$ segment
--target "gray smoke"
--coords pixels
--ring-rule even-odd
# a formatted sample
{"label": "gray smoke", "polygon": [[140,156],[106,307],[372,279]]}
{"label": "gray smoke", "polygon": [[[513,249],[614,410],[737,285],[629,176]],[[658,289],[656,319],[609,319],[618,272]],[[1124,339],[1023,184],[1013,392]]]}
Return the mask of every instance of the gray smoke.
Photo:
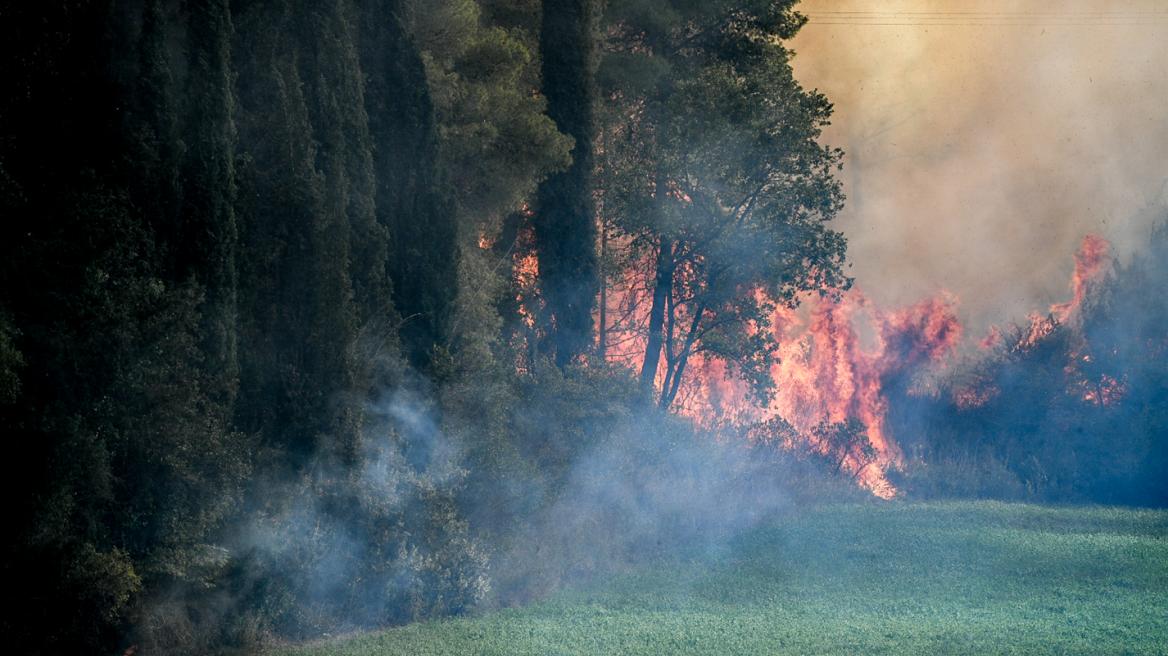
{"label": "gray smoke", "polygon": [[1004,323],[1069,299],[1072,257],[1082,236],[1090,231],[1110,241],[1122,262],[1145,248],[1152,223],[1166,215],[1168,168],[1168,12],[1159,0],[1116,2],[935,2],[908,0],[881,4],[806,0],[797,7],[812,20],[792,43],[796,76],[807,88],[819,88],[835,105],[836,113],[823,141],[847,150],[843,179],[849,204],[835,225],[849,237],[849,255],[858,284],[876,301],[901,303],[914,300],[941,287],[958,294],[970,337],[981,337],[990,323]]}

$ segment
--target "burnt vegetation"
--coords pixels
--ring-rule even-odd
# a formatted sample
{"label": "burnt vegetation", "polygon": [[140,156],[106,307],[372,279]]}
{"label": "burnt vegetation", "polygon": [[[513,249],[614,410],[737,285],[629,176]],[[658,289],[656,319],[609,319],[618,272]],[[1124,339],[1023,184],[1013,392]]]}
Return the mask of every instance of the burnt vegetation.
{"label": "burnt vegetation", "polygon": [[[864,424],[851,416],[800,432],[781,419],[721,421],[719,440],[675,412],[699,362],[713,361],[748,384],[750,399],[765,402],[775,394],[773,316],[809,292],[835,297],[847,289],[844,237],[826,226],[845,200],[833,176],[843,153],[817,143],[831,103],[795,82],[783,45],[804,23],[789,1],[558,0],[80,0],[4,7],[0,152],[0,426],[20,470],[5,478],[9,528],[3,551],[6,647],[21,654],[252,653],[270,644],[523,603],[564,585],[650,556],[683,554],[808,499],[868,499],[859,473],[878,456]],[[1163,291],[1168,234],[1161,229],[1148,253],[1099,284],[1075,319],[1019,327],[990,355],[957,371],[937,394],[917,394],[907,381],[888,381],[889,424],[907,456],[895,482],[906,495],[1168,504],[1168,308]]]}

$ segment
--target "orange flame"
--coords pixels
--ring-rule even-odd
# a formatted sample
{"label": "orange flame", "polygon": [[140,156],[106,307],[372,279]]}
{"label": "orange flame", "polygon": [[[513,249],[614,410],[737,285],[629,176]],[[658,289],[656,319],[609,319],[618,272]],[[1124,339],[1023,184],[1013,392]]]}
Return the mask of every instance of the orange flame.
{"label": "orange flame", "polygon": [[989,329],[989,334],[984,338],[977,341],[978,347],[983,350],[989,350],[997,346],[1001,341],[1001,330],[996,324],[992,324]]}
{"label": "orange flame", "polygon": [[1088,386],[1084,380],[1084,386],[1083,400],[1104,407],[1111,407],[1120,402],[1127,393],[1127,384],[1103,373],[1098,381]]}
{"label": "orange flame", "polygon": [[995,398],[1000,394],[1000,389],[992,385],[983,385],[978,387],[972,386],[958,389],[953,392],[953,399],[958,408],[964,410],[978,408],[984,405]]}
{"label": "orange flame", "polygon": [[[802,309],[777,308],[770,319],[778,347],[778,360],[771,372],[777,388],[770,405],[762,409],[751,403],[747,387],[731,365],[714,358],[699,358],[691,362],[676,401],[679,413],[707,426],[729,423],[760,425],[779,417],[815,450],[816,426],[859,418],[877,455],[870,463],[847,455],[843,465],[874,493],[887,499],[897,492],[884,475],[889,467],[901,464],[902,453],[887,424],[887,401],[884,388],[888,381],[945,361],[962,344],[963,328],[956,314],[957,297],[942,290],[912,305],[890,309],[879,306],[856,289],[830,299],[807,293],[800,298]],[[606,359],[640,369],[647,340],[647,319],[653,274],[652,262],[646,259],[629,267],[607,295],[607,326],[603,326]],[[1099,277],[1110,261],[1108,241],[1088,233],[1075,256],[1075,270],[1071,284],[1074,296],[1071,301],[1052,305],[1050,316],[1031,315],[1019,348],[1025,348],[1040,341],[1079,310],[1091,283]],[[1105,406],[1118,402],[1127,390],[1123,382],[1104,376],[1096,383],[1083,382],[1080,398]],[[982,406],[999,393],[995,387],[959,389],[953,398],[962,407]],[[984,350],[1001,344],[1002,331],[994,324],[986,337],[975,342]],[[665,372],[658,372],[659,385]]]}
{"label": "orange flame", "polygon": [[[777,387],[772,403],[761,409],[751,403],[747,386],[726,363],[713,357],[692,362],[677,400],[678,412],[700,424],[715,425],[723,423],[758,424],[780,416],[813,445],[813,429],[822,422],[841,423],[852,417],[867,425],[867,435],[877,454],[873,462],[863,462],[849,455],[844,466],[876,494],[890,498],[896,491],[883,475],[887,468],[900,462],[902,453],[886,427],[887,402],[882,393],[886,379],[941,359],[960,345],[963,330],[955,313],[956,297],[943,291],[910,306],[888,311],[879,307],[858,291],[850,291],[831,301],[809,293],[801,298],[805,311],[778,306],[771,319],[780,359],[770,371]],[[611,304],[627,323],[613,322],[620,330],[609,329],[608,359],[639,367],[644,358],[647,285],[638,282],[610,294]],[[875,335],[874,344],[868,348],[861,346],[861,325]],[[643,281],[648,270],[632,279]]]}
{"label": "orange flame", "polygon": [[1088,234],[1082,239],[1079,250],[1074,255],[1075,267],[1071,283],[1073,294],[1072,300],[1066,303],[1056,303],[1051,306],[1050,311],[1060,322],[1064,322],[1080,307],[1090,283],[1099,277],[1105,266],[1111,262],[1108,252],[1110,248],[1109,242],[1093,234]]}
{"label": "orange flame", "polygon": [[518,229],[514,242],[508,250],[512,265],[511,276],[511,291],[519,330],[511,334],[512,346],[518,355],[517,370],[521,372],[530,372],[534,364],[535,346],[538,339],[539,319],[543,305],[538,283],[539,263],[538,253],[535,249],[534,233],[530,224],[531,212],[525,205],[520,212],[526,220]]}
{"label": "orange flame", "polygon": [[[858,291],[846,293],[838,303],[811,298],[811,321],[805,328],[791,324],[792,316],[776,317],[776,326],[781,321],[789,325],[780,338],[780,362],[772,371],[780,391],[769,409],[805,433],[819,422],[842,422],[851,416],[860,420],[868,427],[868,437],[877,452],[873,463],[849,462],[859,479],[878,495],[887,497],[896,493],[882,473],[890,466],[900,463],[902,455],[886,424],[887,402],[883,395],[883,386],[891,376],[907,372],[943,358],[961,343],[962,327],[955,313],[956,297],[940,292],[915,304],[891,311],[882,310]],[[875,331],[875,345],[868,349],[862,347],[859,332],[861,310],[867,310],[869,327]]]}
{"label": "orange flame", "polygon": [[[1074,295],[1069,302],[1051,304],[1049,314],[1030,313],[1024,328],[1012,325],[1019,338],[1008,347],[1014,352],[1023,353],[1042,344],[1061,326],[1068,326],[1072,360],[1063,367],[1069,379],[1070,392],[1085,402],[1109,407],[1121,401],[1127,392],[1126,382],[1104,374],[1089,375],[1082,365],[1091,361],[1090,356],[1083,354],[1089,347],[1078,323],[1080,309],[1090,286],[1100,278],[1112,260],[1109,254],[1110,244],[1096,235],[1088,234],[1082,240],[1079,248],[1074,256],[1075,266],[1070,285]],[[965,387],[953,392],[953,402],[961,409],[978,408],[1000,395],[1000,390],[991,383],[983,382],[978,386]],[[1001,343],[1001,330],[992,325],[990,335],[977,343],[984,349],[992,349]]]}

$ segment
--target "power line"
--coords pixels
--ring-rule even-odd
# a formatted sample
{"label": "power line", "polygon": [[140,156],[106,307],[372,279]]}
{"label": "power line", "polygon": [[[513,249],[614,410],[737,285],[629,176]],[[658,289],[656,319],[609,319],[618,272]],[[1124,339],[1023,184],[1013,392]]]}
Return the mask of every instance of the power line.
{"label": "power line", "polygon": [[844,25],[965,26],[994,25],[1073,26],[1117,26],[1168,25],[1168,12],[1139,11],[1135,12],[906,12],[884,11],[809,11],[804,13],[813,25]]}
{"label": "power line", "polygon": [[1123,12],[1100,11],[1096,12],[1042,12],[1038,11],[1022,12],[919,12],[897,11],[827,11],[813,10],[807,13],[822,15],[882,15],[905,16],[1163,16],[1168,15],[1168,11],[1145,11]]}
{"label": "power line", "polygon": [[1168,22],[1160,23],[1136,22],[1125,23],[1121,22],[1019,22],[944,22],[940,21],[932,22],[921,21],[915,22],[879,22],[875,21],[857,22],[848,22],[836,21],[832,22],[820,21],[812,21],[807,24],[812,27],[817,26],[839,25],[848,26],[980,26],[995,27],[1025,26],[1046,27],[1078,26],[1093,27],[1124,26],[1147,27],[1168,26]]}

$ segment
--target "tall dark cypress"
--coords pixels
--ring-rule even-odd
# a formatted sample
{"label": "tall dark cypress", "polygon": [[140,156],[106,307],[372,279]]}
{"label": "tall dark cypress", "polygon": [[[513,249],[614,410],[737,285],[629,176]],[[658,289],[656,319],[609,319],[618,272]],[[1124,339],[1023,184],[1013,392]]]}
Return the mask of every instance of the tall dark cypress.
{"label": "tall dark cypress", "polygon": [[594,74],[597,58],[597,35],[598,8],[596,0],[543,0],[540,45],[542,60],[542,88],[547,100],[548,114],[562,131],[575,139],[572,164],[566,171],[551,175],[538,189],[534,227],[539,265],[540,290],[546,305],[550,341],[558,365],[563,366],[588,349],[592,341],[593,312],[597,290],[596,225],[592,175],[594,167],[593,145],[596,135]]}
{"label": "tall dark cypress", "polygon": [[[384,277],[385,235],[374,222],[368,128],[363,105],[361,72],[346,4],[343,0],[317,0],[299,13],[299,61],[305,86],[305,102],[315,147],[315,165],[321,190],[321,207],[309,237],[312,253],[312,277],[304,320],[312,324],[308,337],[306,370],[325,394],[325,405],[317,411],[329,421],[330,446],[351,463],[356,456],[356,415],[349,405],[332,403],[328,397],[351,392],[355,381],[352,348],[357,336],[357,320],[369,317],[369,309],[385,291]],[[353,245],[361,260],[354,268]],[[354,232],[372,243],[354,240]],[[361,299],[355,299],[355,287],[360,289]]]}
{"label": "tall dark cypress", "polygon": [[[6,311],[4,332],[21,356],[19,396],[0,404],[0,420],[8,450],[18,455],[21,476],[7,476],[2,489],[7,506],[6,539],[0,547],[0,583],[10,599],[20,599],[0,619],[7,648],[29,654],[72,653],[98,650],[115,631],[125,604],[103,603],[92,588],[73,584],[91,571],[85,553],[109,554],[105,544],[94,547],[101,524],[91,520],[102,501],[89,482],[109,478],[104,445],[91,438],[92,449],[74,448],[79,416],[101,398],[89,392],[108,369],[87,366],[102,355],[74,347],[80,313],[75,312],[78,282],[93,259],[92,234],[106,227],[95,212],[77,221],[77,189],[108,161],[107,123],[116,105],[106,70],[108,50],[97,33],[106,27],[108,4],[93,2],[66,3],[7,3],[0,11],[0,36],[5,46],[0,72],[0,203],[0,304]],[[76,619],[49,631],[51,619],[58,611]],[[71,504],[62,512],[54,500],[64,498]]]}
{"label": "tall dark cypress", "polygon": [[352,407],[340,400],[353,392],[357,379],[352,351],[360,322],[389,307],[385,267],[385,234],[373,221],[369,139],[361,92],[361,77],[347,5],[343,0],[318,0],[302,5],[285,1],[250,6],[241,14],[240,72],[241,135],[248,154],[243,199],[245,266],[242,285],[245,342],[241,422],[247,430],[259,432],[289,456],[289,463],[298,467],[324,448],[350,462],[356,456],[357,417]]}
{"label": "tall dark cypress", "polygon": [[240,421],[244,430],[260,432],[271,445],[287,454],[293,463],[306,461],[316,450],[318,437],[330,427],[321,414],[323,388],[318,383],[320,337],[316,337],[313,297],[317,280],[317,249],[313,231],[326,228],[320,176],[315,169],[316,149],[298,65],[300,57],[295,31],[299,24],[287,1],[250,5],[240,16],[242,37],[239,41],[241,133],[249,158],[242,184],[246,192],[241,203],[244,225],[244,270],[242,290],[245,344]]}
{"label": "tall dark cypress", "polygon": [[438,162],[437,130],[421,55],[401,20],[398,0],[363,0],[359,2],[361,27],[360,60],[366,77],[365,100],[372,142],[376,219],[390,234],[387,270],[393,286],[393,302],[402,319],[399,332],[404,353],[413,365],[426,365],[433,349],[445,343],[444,326],[457,291],[456,217],[452,192],[443,188]]}
{"label": "tall dark cypress", "polygon": [[186,246],[178,254],[178,271],[191,274],[204,288],[205,299],[203,310],[204,349],[207,369],[218,374],[216,397],[228,410],[234,402],[239,370],[237,356],[237,276],[238,233],[234,208],[236,198],[235,161],[236,131],[233,113],[234,99],[230,44],[233,31],[228,0],[188,0],[188,71],[186,94],[186,132],[189,145],[185,170],[186,186],[181,237]]}
{"label": "tall dark cypress", "polygon": [[[177,118],[158,4],[77,2],[42,8],[12,28],[29,31],[28,42],[55,44],[39,67],[52,75],[30,76],[25,99],[4,105],[22,110],[24,129],[43,120],[38,144],[0,137],[0,142],[18,149],[13,158],[17,197],[6,200],[6,217],[22,227],[19,241],[3,241],[0,280],[7,281],[0,302],[12,310],[28,375],[21,383],[19,424],[0,418],[30,477],[12,494],[14,545],[4,550],[5,589],[20,597],[26,606],[3,625],[11,647],[23,653],[92,653],[118,650],[134,605],[189,574],[193,558],[224,514],[245,465],[224,423],[233,377],[221,367],[212,368],[198,337],[207,334],[202,290],[211,288],[198,243],[187,251],[188,274],[202,284],[175,283],[155,247],[155,232],[174,221],[179,199]],[[230,212],[231,178],[217,185],[207,162],[232,165],[231,123],[192,111],[191,128],[228,137],[228,147],[188,166],[200,175],[202,188],[226,192]],[[224,92],[201,71],[200,94]],[[66,627],[50,628],[59,611],[75,619]],[[135,38],[138,12],[144,10],[139,40]]]}
{"label": "tall dark cypress", "polygon": [[385,267],[388,254],[388,231],[377,220],[375,213],[375,185],[369,120],[365,105],[365,82],[358,51],[357,13],[349,0],[320,0],[310,15],[319,34],[310,40],[316,68],[309,85],[316,89],[313,110],[320,118],[314,119],[322,169],[343,195],[345,212],[350,226],[350,244],[349,269],[353,287],[355,316],[361,325],[392,312],[391,287]]}
{"label": "tall dark cypress", "polygon": [[130,184],[133,201],[161,247],[161,264],[173,282],[175,277],[174,262],[164,256],[180,243],[179,220],[183,190],[181,174],[182,156],[173,76],[170,67],[166,25],[161,0],[147,0],[142,10],[142,25],[138,45],[138,75],[132,89],[132,111],[127,122],[127,164],[130,171]]}

